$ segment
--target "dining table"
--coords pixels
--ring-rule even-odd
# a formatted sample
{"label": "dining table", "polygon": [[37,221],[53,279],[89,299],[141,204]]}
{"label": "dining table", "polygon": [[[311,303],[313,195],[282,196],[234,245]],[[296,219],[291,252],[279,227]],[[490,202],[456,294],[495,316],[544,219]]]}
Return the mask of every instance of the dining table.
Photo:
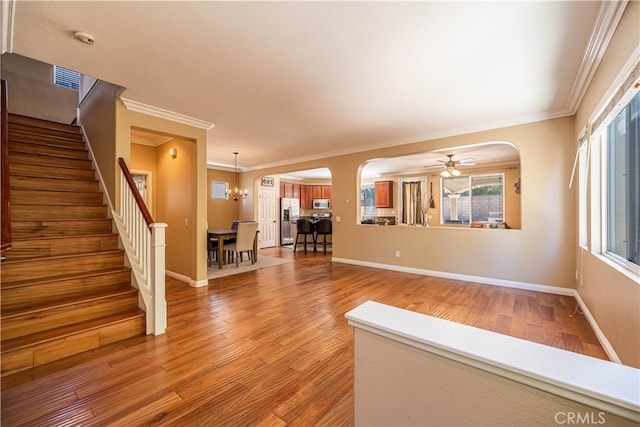
{"label": "dining table", "polygon": [[[208,238],[212,238],[217,239],[218,243],[218,249],[217,255],[219,268],[222,269],[223,268],[224,260],[223,250],[224,246],[224,240],[232,239],[237,237],[237,230],[231,229],[207,229]],[[254,262],[257,262],[257,243],[258,245],[257,232],[256,234],[256,238],[254,238],[253,246],[253,250]]]}

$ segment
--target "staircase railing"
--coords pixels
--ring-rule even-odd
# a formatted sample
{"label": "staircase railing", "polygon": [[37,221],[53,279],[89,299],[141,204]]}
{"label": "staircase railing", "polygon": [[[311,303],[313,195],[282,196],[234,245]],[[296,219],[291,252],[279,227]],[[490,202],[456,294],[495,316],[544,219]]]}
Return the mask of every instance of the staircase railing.
{"label": "staircase railing", "polygon": [[118,229],[146,311],[146,328],[147,334],[159,335],[165,332],[166,326],[165,271],[165,230],[167,224],[154,222],[139,192],[123,158],[119,158],[120,172],[120,212],[113,212],[115,221]]}
{"label": "staircase railing", "polygon": [[1,79],[0,111],[1,109],[1,140],[0,144],[1,154],[1,181],[0,185],[1,201],[1,242],[0,251],[10,249],[12,244],[11,231],[9,181],[8,144],[8,104],[7,81]]}

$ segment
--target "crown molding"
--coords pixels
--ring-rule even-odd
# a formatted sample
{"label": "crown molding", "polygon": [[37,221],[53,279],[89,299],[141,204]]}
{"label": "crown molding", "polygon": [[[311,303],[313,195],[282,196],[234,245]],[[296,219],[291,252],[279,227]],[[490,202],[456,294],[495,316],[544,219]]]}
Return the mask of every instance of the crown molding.
{"label": "crown molding", "polygon": [[167,137],[159,138],[153,141],[143,137],[131,136],[129,141],[136,144],[154,147],[157,147],[166,143],[174,139],[173,137]]}
{"label": "crown molding", "polygon": [[627,0],[619,1],[602,1],[600,8],[592,34],[584,54],[582,62],[575,81],[568,98],[567,107],[571,114],[575,114],[598,67],[614,34],[628,4]]}
{"label": "crown molding", "polygon": [[120,98],[127,110],[141,113],[168,120],[184,124],[198,128],[208,130],[215,126],[213,123],[191,117],[178,113],[156,107],[136,101],[122,97]]}
{"label": "crown molding", "polygon": [[509,127],[570,116],[572,113],[564,108],[553,111],[542,113],[523,116],[507,120],[500,120],[486,123],[481,126],[475,126],[460,128],[452,128],[426,134],[417,135],[391,140],[385,140],[374,143],[352,147],[295,158],[245,168],[245,171],[255,171],[269,168],[278,167],[324,159],[334,157],[387,148],[409,144],[413,144],[436,139],[445,138]]}
{"label": "crown molding", "polygon": [[2,29],[0,36],[1,40],[0,45],[2,55],[7,52],[12,54],[13,50],[13,36],[14,26],[15,8],[16,0],[1,0],[0,16],[0,21]]}

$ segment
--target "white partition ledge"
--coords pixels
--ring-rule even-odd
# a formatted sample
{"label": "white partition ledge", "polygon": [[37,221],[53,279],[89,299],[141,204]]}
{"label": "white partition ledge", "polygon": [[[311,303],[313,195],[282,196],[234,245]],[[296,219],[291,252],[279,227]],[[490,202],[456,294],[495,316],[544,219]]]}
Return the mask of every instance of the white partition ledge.
{"label": "white partition ledge", "polygon": [[[346,313],[346,317],[352,326],[375,335],[479,369],[617,416],[635,422],[640,422],[640,370],[633,368],[544,345],[452,322],[374,302],[369,301]],[[356,382],[360,371],[356,368]]]}

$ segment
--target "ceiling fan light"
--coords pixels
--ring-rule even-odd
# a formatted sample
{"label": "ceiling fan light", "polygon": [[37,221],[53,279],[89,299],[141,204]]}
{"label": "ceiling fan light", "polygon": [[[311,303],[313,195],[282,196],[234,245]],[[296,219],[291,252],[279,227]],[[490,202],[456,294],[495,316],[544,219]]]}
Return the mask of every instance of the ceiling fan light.
{"label": "ceiling fan light", "polygon": [[443,169],[440,175],[442,176],[440,177],[450,177],[451,175],[447,169]]}
{"label": "ceiling fan light", "polygon": [[454,176],[460,176],[461,174],[461,172],[457,169],[455,167],[451,173]]}

